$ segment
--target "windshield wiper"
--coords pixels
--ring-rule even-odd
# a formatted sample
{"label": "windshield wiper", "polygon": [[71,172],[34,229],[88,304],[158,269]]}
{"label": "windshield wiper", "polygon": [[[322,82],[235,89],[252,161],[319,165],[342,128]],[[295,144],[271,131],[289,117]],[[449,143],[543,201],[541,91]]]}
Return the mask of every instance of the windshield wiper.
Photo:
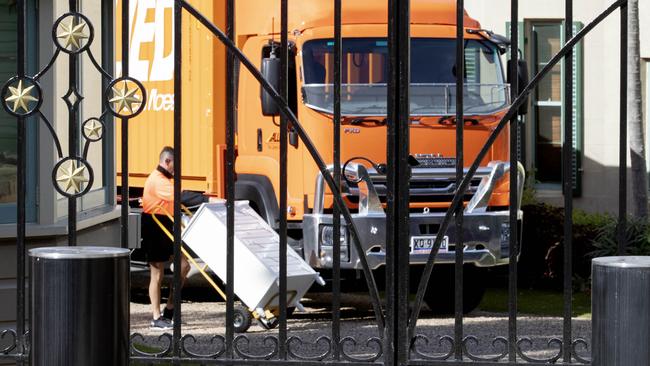
{"label": "windshield wiper", "polygon": [[[423,111],[435,111],[441,109],[434,106],[419,106],[421,107],[411,108],[410,113],[413,114]],[[433,113],[437,114],[438,113],[432,112],[429,113]]]}
{"label": "windshield wiper", "polygon": [[[456,125],[456,116],[443,116],[439,118],[438,123],[441,125]],[[475,126],[479,124],[479,122],[477,119],[469,118],[464,118],[464,121],[465,125]]]}
{"label": "windshield wiper", "polygon": [[355,117],[353,118],[349,118],[344,120],[344,123],[348,123],[351,125],[361,125],[372,124],[376,126],[382,126],[386,124],[387,120],[386,118],[377,118],[359,117]]}

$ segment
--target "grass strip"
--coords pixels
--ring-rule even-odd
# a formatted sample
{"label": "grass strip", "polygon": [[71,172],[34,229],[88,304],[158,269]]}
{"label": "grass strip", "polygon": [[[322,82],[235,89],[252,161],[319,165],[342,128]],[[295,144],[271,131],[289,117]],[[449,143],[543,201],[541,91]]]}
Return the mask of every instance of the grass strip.
{"label": "grass strip", "polygon": [[[564,297],[562,293],[553,291],[521,289],[518,292],[518,313],[539,316],[550,316],[559,317],[563,316]],[[508,290],[500,288],[488,288],[479,307],[480,310],[488,312],[508,313]],[[591,300],[590,295],[582,292],[578,292],[573,294],[572,317],[591,319]]]}

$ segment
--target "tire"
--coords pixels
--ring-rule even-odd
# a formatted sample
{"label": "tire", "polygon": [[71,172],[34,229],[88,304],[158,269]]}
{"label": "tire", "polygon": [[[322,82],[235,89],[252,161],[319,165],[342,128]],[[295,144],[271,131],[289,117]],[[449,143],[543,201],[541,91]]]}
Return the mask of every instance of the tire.
{"label": "tire", "polygon": [[234,309],[233,318],[233,328],[236,333],[244,333],[250,328],[252,319],[252,315],[248,309],[241,305],[237,305]]}
{"label": "tire", "polygon": [[[434,269],[424,296],[424,301],[434,314],[441,315],[446,315],[453,314],[455,310],[455,290],[454,288],[455,280],[454,265],[444,265]],[[476,309],[480,304],[485,292],[485,269],[479,268],[473,265],[464,265],[463,302],[463,313],[466,314]],[[416,292],[419,281],[419,275],[417,281],[410,286],[414,287]]]}

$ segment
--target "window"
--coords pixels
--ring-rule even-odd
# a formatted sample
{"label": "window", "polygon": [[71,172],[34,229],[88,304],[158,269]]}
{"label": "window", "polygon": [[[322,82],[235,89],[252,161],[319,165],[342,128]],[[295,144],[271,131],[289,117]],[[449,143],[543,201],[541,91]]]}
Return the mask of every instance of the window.
{"label": "window", "polygon": [[[543,188],[559,189],[562,181],[562,149],[565,118],[563,109],[565,98],[563,87],[565,76],[563,62],[559,62],[546,76],[531,95],[531,108],[526,125],[529,133],[523,134],[529,138],[528,167],[534,174],[535,181]],[[528,39],[519,41],[524,53],[524,58],[529,62],[531,75],[535,75],[545,67],[552,57],[558,53],[564,44],[564,21],[531,21],[526,24],[526,32],[520,27],[520,34]],[[581,179],[582,125],[582,43],[579,43],[574,50],[573,73],[573,131],[573,171],[574,195],[580,195]],[[573,34],[577,33],[583,26],[579,23],[573,23]]]}
{"label": "window", "polygon": [[[345,38],[342,43],[342,76],[343,84],[341,109],[344,116],[381,116],[387,113],[386,101],[387,89],[388,41],[384,38]],[[455,114],[456,46],[454,39],[444,38],[412,38],[411,43],[411,82],[410,91],[411,115],[439,115],[446,116]],[[465,45],[466,55],[465,90],[465,115],[486,115],[507,108],[509,101],[509,92],[504,80],[500,56],[495,46],[487,42],[476,40],[466,40]],[[327,113],[332,113],[333,103],[333,65],[334,41],[330,39],[321,39],[306,42],[302,51],[305,83],[303,87],[305,104],[309,107]]]}
{"label": "window", "polygon": [[[113,159],[114,146],[113,125],[120,122],[107,113],[102,118],[104,125],[103,137],[101,141],[90,143],[88,149],[87,160],[93,171],[93,185],[88,193],[78,199],[77,208],[78,212],[90,211],[96,209],[104,210],[108,208],[112,210],[115,189],[114,184],[115,175]],[[78,153],[82,156],[86,142],[81,131],[83,122],[91,118],[100,118],[103,114],[104,107],[103,100],[103,94],[110,80],[103,77],[87,57],[80,57],[77,78],[79,89],[84,98],[79,105],[79,125],[78,134],[79,138]],[[94,40],[90,49],[97,60],[101,60],[101,65],[109,74],[113,74],[113,17],[112,2],[108,0],[101,0],[101,7],[96,1],[80,1],[80,11],[89,18],[94,28]],[[67,111],[58,99],[53,101],[61,107],[63,122],[56,126],[64,151],[64,156],[68,155],[67,143],[68,133]],[[61,81],[57,87],[67,91],[68,83],[67,64],[68,58],[66,54],[57,59],[57,71],[61,76]],[[68,199],[57,193],[57,220],[68,216]]]}
{"label": "window", "polygon": [[[535,178],[539,181],[545,183],[561,183],[562,116],[562,65],[558,64],[552,70],[541,82],[533,94],[532,103],[532,112],[535,123],[533,136],[535,153]],[[562,30],[561,23],[532,23],[531,28],[532,43],[531,50],[532,73],[537,74],[554,55],[558,53],[562,45]]]}
{"label": "window", "polygon": [[[3,108],[0,108],[0,223],[16,223],[17,177],[17,119],[5,112]],[[15,5],[2,5],[9,7],[0,11],[0,84],[4,84],[7,80],[16,75],[17,69],[17,19]],[[35,186],[36,168],[33,162],[36,161],[35,154],[35,129],[33,121],[28,120],[27,127],[27,180],[26,212],[28,221],[34,221],[36,216],[35,195]],[[28,1],[28,27],[35,24],[35,9],[33,1]],[[28,40],[27,53],[33,56],[36,48],[34,40]],[[33,62],[28,63],[28,73],[33,73],[35,66]],[[28,60],[35,60],[37,57],[27,57]]]}
{"label": "window", "polygon": [[[16,203],[16,163],[17,153],[16,148],[17,126],[16,118],[6,113],[3,108],[0,112],[0,204]],[[3,83],[12,77],[16,75],[16,15],[15,10],[7,12],[0,12],[0,79]]]}
{"label": "window", "polygon": [[[104,138],[100,142],[91,144],[88,153],[88,160],[94,171],[94,179],[93,186],[89,192],[80,199],[80,210],[85,211],[112,203],[114,188],[113,150],[114,144],[112,130],[113,124],[120,123],[109,116],[103,119],[105,128]],[[102,0],[100,8],[96,1],[81,1],[82,12],[88,16],[95,27],[95,40],[91,46],[92,52],[96,58],[102,60],[102,67],[113,75],[113,57],[112,42],[114,33],[113,28],[112,1]],[[82,122],[89,118],[101,116],[103,111],[103,93],[109,82],[98,72],[87,58],[82,58],[80,62],[80,84],[82,92],[86,99],[80,106],[81,110]],[[83,151],[85,139],[80,138],[79,152]],[[81,136],[81,129],[78,135]]]}

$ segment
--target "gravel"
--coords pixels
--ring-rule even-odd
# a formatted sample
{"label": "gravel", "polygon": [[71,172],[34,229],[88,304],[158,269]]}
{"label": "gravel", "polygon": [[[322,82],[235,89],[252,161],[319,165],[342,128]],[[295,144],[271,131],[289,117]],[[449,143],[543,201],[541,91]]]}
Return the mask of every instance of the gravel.
{"label": "gravel", "polygon": [[[331,296],[327,294],[309,294],[309,298],[302,300],[307,312],[297,312],[287,321],[288,337],[299,337],[290,342],[290,350],[301,356],[315,356],[325,354],[329,351],[329,341],[319,337],[325,336],[330,337],[332,325],[330,308]],[[182,334],[192,334],[197,341],[188,340],[185,344],[188,351],[198,354],[216,353],[222,346],[221,339],[211,339],[216,335],[225,336],[225,302],[198,302],[184,301],[182,305]],[[368,339],[379,336],[375,319],[366,296],[358,294],[344,294],[342,298],[341,323],[341,337],[352,337],[353,341],[347,341],[344,345],[345,353],[359,357],[371,357],[378,352],[378,344]],[[482,357],[493,357],[505,352],[505,344],[495,339],[508,336],[508,314],[475,311],[464,318],[464,336],[475,336],[477,341],[467,340],[467,352]],[[537,358],[553,357],[559,353],[559,344],[548,343],[554,338],[563,339],[563,319],[555,317],[542,317],[519,314],[517,320],[517,339],[529,338],[532,343],[520,345],[527,356]],[[445,354],[451,350],[450,343],[440,337],[454,335],[454,318],[436,316],[424,308],[419,320],[416,333],[428,337],[415,342],[418,352],[432,356]],[[168,340],[159,338],[163,332],[149,329],[151,314],[149,304],[133,302],[131,306],[131,332],[144,335],[136,342],[155,349],[167,348]],[[276,345],[271,338],[277,337],[277,329],[266,330],[254,321],[245,338],[236,341],[236,348],[243,353],[259,356],[272,352]],[[591,339],[591,321],[587,319],[572,319],[572,339]],[[586,355],[590,352],[578,345],[577,350],[579,354]]]}

